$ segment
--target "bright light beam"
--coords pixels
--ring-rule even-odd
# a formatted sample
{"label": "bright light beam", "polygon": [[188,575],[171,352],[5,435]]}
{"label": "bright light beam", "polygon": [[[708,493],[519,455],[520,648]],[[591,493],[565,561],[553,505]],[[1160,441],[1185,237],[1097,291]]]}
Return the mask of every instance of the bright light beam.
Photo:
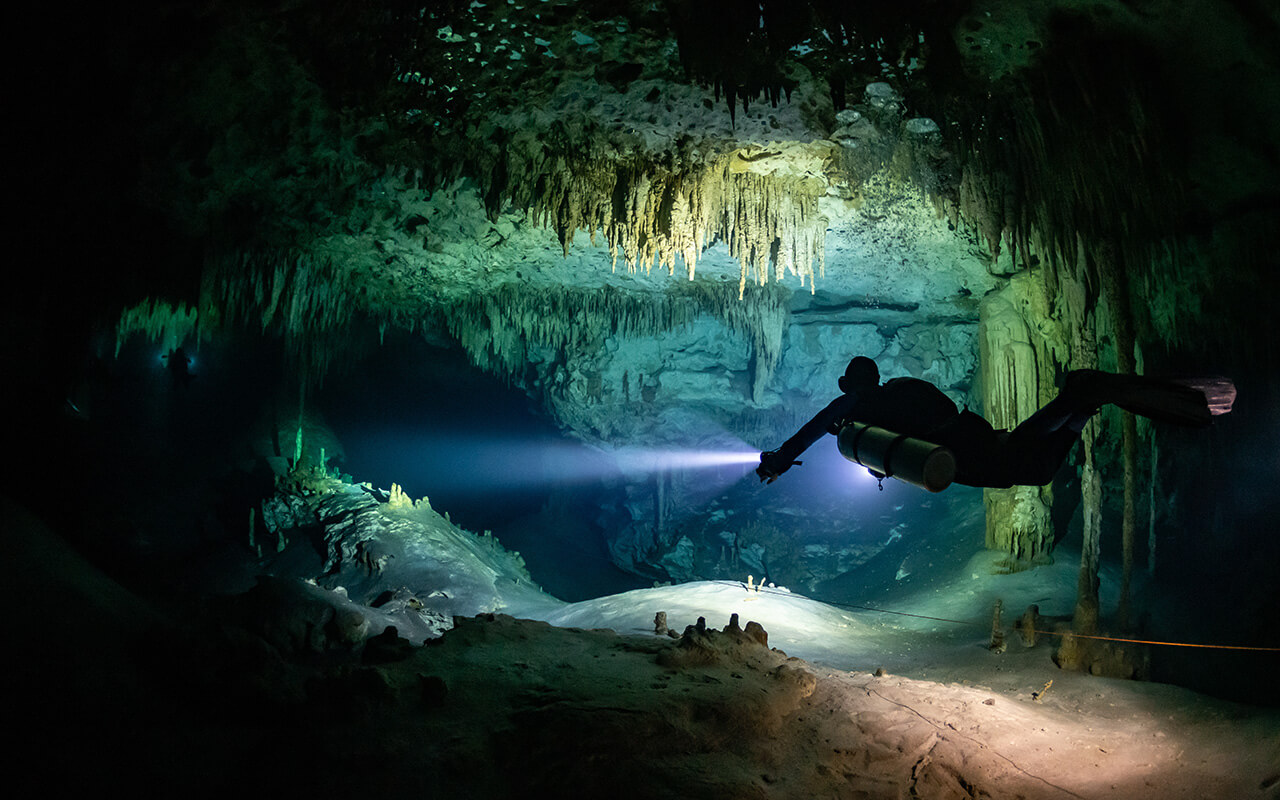
{"label": "bright light beam", "polygon": [[678,449],[622,448],[613,454],[619,468],[626,472],[652,472],[683,469],[694,469],[718,467],[739,464],[759,464],[760,452],[755,450],[714,450]]}
{"label": "bright light beam", "polygon": [[658,473],[706,470],[709,483],[734,483],[759,461],[760,453],[742,442],[720,440],[703,449],[626,446],[606,450],[565,439],[495,435],[411,434],[386,430],[364,436],[367,447],[378,454],[378,459],[404,482],[412,474],[428,485],[478,491],[537,488],[569,484],[588,484],[619,474],[627,480],[646,480]]}

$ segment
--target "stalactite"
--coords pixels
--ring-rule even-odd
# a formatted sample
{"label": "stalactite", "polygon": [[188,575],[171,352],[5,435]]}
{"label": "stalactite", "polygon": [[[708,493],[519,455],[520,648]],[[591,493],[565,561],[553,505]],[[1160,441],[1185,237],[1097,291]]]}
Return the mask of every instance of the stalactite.
{"label": "stalactite", "polygon": [[[1010,430],[1033,414],[1048,399],[1053,382],[1055,338],[1062,335],[1054,326],[1043,321],[1051,318],[1045,286],[1039,275],[1022,274],[1014,277],[1004,289],[985,296],[980,305],[979,330],[982,402],[984,415],[996,428]],[[985,489],[983,494],[986,513],[986,547],[1010,554],[1006,565],[1010,570],[1023,569],[1049,558],[1055,538],[1050,510],[1053,496],[1052,487],[1016,487],[1005,489]]]}
{"label": "stalactite", "polygon": [[1100,613],[1098,593],[1099,585],[1098,571],[1100,554],[1101,513],[1101,481],[1094,464],[1093,450],[1097,439],[1097,419],[1087,423],[1083,436],[1084,446],[1084,459],[1081,474],[1081,485],[1083,520],[1081,559],[1077,582],[1077,594],[1072,629],[1075,633],[1090,635],[1097,633]]}
{"label": "stalactite", "polygon": [[[1171,342],[1179,325],[1173,314],[1196,314],[1198,298],[1180,296],[1188,282],[1167,279],[1181,271],[1173,244],[1185,197],[1175,171],[1164,166],[1175,153],[1164,133],[1179,130],[1181,109],[1150,89],[1158,84],[1147,71],[1159,63],[1147,57],[1142,42],[1124,34],[1108,44],[1084,17],[1062,17],[1056,45],[1046,49],[1037,65],[995,87],[985,108],[957,109],[958,179],[940,189],[939,204],[950,219],[985,241],[993,261],[1007,252],[1014,271],[1038,266],[1071,354],[1055,359],[1063,369],[1095,367],[1098,353],[1094,334],[1099,324],[1109,324],[1116,335],[1117,370],[1134,373],[1138,341],[1129,288],[1158,286],[1158,300],[1146,313],[1144,333]],[[1085,634],[1098,626],[1097,554],[1102,498],[1095,456],[1100,441],[1097,420],[1086,429],[1082,485],[1085,526],[1075,630]],[[1125,568],[1118,612],[1122,625],[1130,615],[1130,582],[1134,557],[1137,429],[1130,414],[1121,423],[1125,499],[1121,545]],[[1070,47],[1070,42],[1093,37],[1103,44],[1088,52]],[[1091,311],[1102,297],[1111,315],[1101,319]],[[1010,511],[988,507],[988,520]]]}
{"label": "stalactite", "polygon": [[[1077,592],[1072,628],[1073,632],[1089,635],[1097,632],[1100,613],[1098,596],[1102,498],[1102,486],[1094,455],[1098,440],[1100,419],[1096,416],[1086,424],[1081,436],[1083,452],[1080,473],[1082,528],[1081,558],[1077,579]],[[1064,270],[1058,273],[1062,289],[1059,296],[1063,317],[1069,321],[1068,331],[1071,363],[1079,368],[1097,368],[1097,345],[1092,298],[1083,290],[1084,250],[1079,247],[1076,251],[1078,261],[1070,271]],[[1064,640],[1059,650],[1059,665],[1068,668],[1078,668],[1084,656],[1081,641],[1073,638]]]}
{"label": "stalactite", "polygon": [[316,259],[301,251],[246,251],[211,256],[206,262],[204,290],[207,301],[222,309],[228,323],[256,321],[264,331],[275,328],[297,337],[344,329],[350,320],[353,308],[351,302],[344,302],[349,295],[349,288],[331,261]]}
{"label": "stalactite", "polygon": [[208,328],[201,326],[201,316],[197,308],[189,308],[185,302],[179,302],[176,306],[164,300],[148,298],[138,304],[123,310],[116,326],[116,341],[115,354],[117,358],[125,342],[134,334],[144,334],[151,342],[157,342],[166,353],[191,340],[198,347],[201,341],[210,335]]}
{"label": "stalactite", "polygon": [[[1054,43],[1040,54],[1035,66],[1001,80],[987,90],[985,100],[954,107],[951,121],[959,136],[957,179],[941,188],[943,208],[956,223],[977,230],[995,259],[1004,249],[1011,252],[1015,267],[1031,264],[1029,247],[1033,246],[1040,263],[1052,270],[1080,266],[1079,247],[1105,240],[1114,242],[1125,269],[1140,273],[1175,235],[1184,196],[1176,171],[1166,168],[1178,132],[1184,107],[1152,89],[1162,84],[1151,76],[1161,62],[1144,39],[1127,32],[1099,30],[1085,17],[1062,15]],[[1094,292],[1098,289],[1092,263],[1083,263]],[[1075,46],[1079,41],[1095,42],[1091,49]]]}
{"label": "stalactite", "polygon": [[650,272],[655,265],[674,275],[677,256],[692,280],[700,253],[714,241],[723,241],[740,265],[739,295],[744,295],[747,282],[762,284],[794,275],[813,290],[814,275],[821,276],[827,220],[819,213],[818,202],[830,184],[826,176],[837,149],[833,142],[786,143],[759,150],[739,149],[671,164],[650,154],[605,152],[603,147],[585,141],[553,153],[546,144],[529,136],[515,136],[499,174],[506,186],[487,188],[486,195],[504,189],[513,204],[528,211],[531,219],[556,231],[565,251],[577,230],[603,236],[615,265],[620,257],[628,270]]}
{"label": "stalactite", "polygon": [[1136,454],[1137,440],[1136,422],[1133,413],[1123,412],[1122,425],[1123,478],[1124,490],[1122,525],[1122,577],[1117,612],[1117,625],[1123,630],[1129,627],[1131,611],[1131,588],[1134,558],[1136,527],[1137,479]]}
{"label": "stalactite", "polygon": [[1150,445],[1149,462],[1151,477],[1148,483],[1148,537],[1147,570],[1150,575],[1155,575],[1156,540],[1156,498],[1158,494],[1159,475],[1158,468],[1158,452],[1156,435],[1154,431],[1148,431]]}
{"label": "stalactite", "polygon": [[665,541],[665,521],[667,513],[668,491],[667,493],[668,474],[664,471],[659,471],[654,476],[654,533],[655,545],[659,550],[664,546],[669,543]]}
{"label": "stalactite", "polygon": [[343,272],[336,268],[332,261],[293,250],[215,252],[206,257],[200,304],[202,316],[229,325],[256,325],[264,332],[276,332],[284,339],[287,351],[306,380],[318,384],[334,365],[348,353],[351,345],[346,333],[356,306],[350,299],[356,295]]}
{"label": "stalactite", "polygon": [[[1122,518],[1122,575],[1116,622],[1123,629],[1127,627],[1130,613],[1130,596],[1136,529],[1137,475],[1137,430],[1134,414],[1122,410],[1123,507]],[[1096,259],[1101,280],[1103,295],[1109,310],[1116,338],[1117,371],[1126,374],[1136,373],[1135,343],[1128,294],[1118,250],[1112,243],[1105,241],[1098,245]]]}
{"label": "stalactite", "polygon": [[446,327],[480,367],[508,377],[521,377],[530,349],[551,348],[563,361],[565,354],[611,335],[627,337],[646,336],[687,326],[703,313],[711,316],[752,343],[755,364],[753,395],[757,395],[770,380],[781,356],[783,334],[790,314],[785,291],[773,286],[754,287],[739,300],[734,287],[727,284],[698,281],[674,283],[660,295],[643,295],[607,286],[596,289],[571,288],[535,289],[506,283],[489,293],[470,295],[461,302],[439,309]]}

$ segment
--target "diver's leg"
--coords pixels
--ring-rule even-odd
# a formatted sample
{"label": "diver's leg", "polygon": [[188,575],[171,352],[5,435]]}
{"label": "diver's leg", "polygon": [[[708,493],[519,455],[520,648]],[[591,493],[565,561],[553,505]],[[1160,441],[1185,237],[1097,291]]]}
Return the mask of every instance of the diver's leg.
{"label": "diver's leg", "polygon": [[[1040,433],[1034,430],[1025,430],[1023,425],[1012,431],[1004,444],[1003,459],[1007,466],[1009,481],[1012,485],[1040,486],[1051,482],[1080,436],[1075,421],[1068,421],[1056,430],[1046,433]],[[1085,416],[1079,425],[1082,429],[1089,416]]]}
{"label": "diver's leg", "polygon": [[1043,485],[1050,482],[1075,444],[1088,421],[1099,409],[1121,391],[1125,377],[1095,370],[1079,370],[1068,373],[1060,394],[1011,431],[1004,445],[1004,456],[1014,485]]}
{"label": "diver's leg", "polygon": [[1042,485],[1051,481],[1090,418],[1104,405],[1111,403],[1133,413],[1160,421],[1191,426],[1207,425],[1215,415],[1229,412],[1235,397],[1234,385],[1227,379],[1164,379],[1109,373],[1097,370],[1077,370],[1068,373],[1059,395],[1014,429],[1003,444],[1003,461],[1007,465],[1012,482],[1017,485]]}
{"label": "diver's leg", "polygon": [[1071,371],[1066,376],[1063,388],[1057,396],[1016,428],[1012,437],[1020,432],[1024,435],[1044,437],[1063,429],[1079,434],[1089,419],[1105,404],[1115,402],[1131,390],[1137,376],[1120,375],[1101,371],[1084,369]]}
{"label": "diver's leg", "polygon": [[1059,396],[1034,413],[1031,417],[1019,424],[1010,437],[1020,433],[1023,437],[1040,437],[1047,436],[1070,424],[1080,413],[1070,402]]}
{"label": "diver's leg", "polygon": [[1067,374],[1062,391],[1055,400],[1063,401],[1063,407],[1059,412],[1070,409],[1064,424],[1082,429],[1089,417],[1105,404],[1114,404],[1127,411],[1154,420],[1187,426],[1204,426],[1211,422],[1213,416],[1228,412],[1235,397],[1234,385],[1227,379],[1172,379],[1102,372],[1097,370],[1076,370]]}

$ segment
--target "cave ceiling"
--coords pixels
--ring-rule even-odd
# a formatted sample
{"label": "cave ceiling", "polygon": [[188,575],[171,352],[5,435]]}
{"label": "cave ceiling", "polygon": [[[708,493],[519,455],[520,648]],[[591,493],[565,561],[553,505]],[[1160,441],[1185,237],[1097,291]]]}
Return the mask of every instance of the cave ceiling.
{"label": "cave ceiling", "polygon": [[[262,8],[217,3],[167,6],[162,43],[138,33],[135,74],[142,199],[200,250],[201,290],[184,300],[201,335],[237,321],[279,331],[309,371],[321,374],[343,361],[349,327],[357,323],[460,343],[476,363],[521,385],[566,429],[593,443],[735,435],[761,446],[825,402],[847,357],[860,351],[883,360],[883,372],[934,379],[961,402],[974,401],[979,302],[1027,269],[1077,261],[1078,242],[1119,227],[1119,247],[1156,248],[1184,220],[1217,216],[1272,190],[1275,108],[1251,103],[1252,125],[1236,128],[1235,106],[1274,88],[1274,13],[1251,3],[924,1],[891,4],[479,0],[472,2],[361,4],[285,2]],[[144,309],[123,327],[171,337],[177,317]]]}

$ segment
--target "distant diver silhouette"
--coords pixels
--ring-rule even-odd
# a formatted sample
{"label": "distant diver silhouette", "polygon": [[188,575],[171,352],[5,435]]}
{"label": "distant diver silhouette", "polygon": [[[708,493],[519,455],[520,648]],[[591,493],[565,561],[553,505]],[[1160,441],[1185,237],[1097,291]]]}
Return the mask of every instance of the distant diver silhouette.
{"label": "distant diver silhouette", "polygon": [[1013,430],[995,430],[986,419],[966,409],[958,410],[954,402],[933,384],[916,378],[895,378],[881,384],[878,367],[869,357],[854,357],[838,382],[842,394],[805,424],[778,449],[761,453],[757,475],[769,484],[798,462],[797,457],[826,433],[836,434],[841,452],[851,460],[868,467],[876,477],[896,477],[938,492],[952,482],[975,487],[1005,488],[1016,485],[1039,486],[1051,482],[1089,419],[1108,403],[1142,416],[1181,425],[1204,427],[1216,416],[1230,411],[1236,395],[1234,384],[1227,378],[1155,378],[1087,370],[1069,371],[1060,394]]}
{"label": "distant diver silhouette", "polygon": [[174,386],[179,387],[186,387],[196,376],[190,372],[191,359],[181,346],[160,357],[166,361],[166,366]]}

